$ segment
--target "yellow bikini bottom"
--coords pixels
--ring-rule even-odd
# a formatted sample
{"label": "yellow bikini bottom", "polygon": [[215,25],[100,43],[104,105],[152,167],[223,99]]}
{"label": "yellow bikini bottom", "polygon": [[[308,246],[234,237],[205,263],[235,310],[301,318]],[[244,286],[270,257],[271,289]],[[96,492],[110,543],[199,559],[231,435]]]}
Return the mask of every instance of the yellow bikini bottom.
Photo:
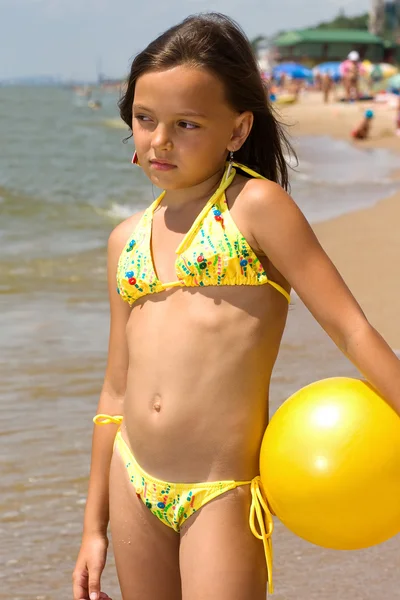
{"label": "yellow bikini bottom", "polygon": [[[273,594],[272,569],[272,545],[273,519],[264,494],[260,477],[256,477],[250,481],[237,481],[231,480],[196,483],[169,483],[155,478],[144,471],[136,461],[130,449],[122,437],[119,429],[115,439],[115,446],[124,462],[131,482],[135,489],[136,493],[151,512],[166,525],[179,532],[184,522],[207,503],[228,491],[244,485],[250,485],[252,500],[249,520],[250,528],[254,536],[263,541],[267,567],[269,593]],[[123,417],[100,414],[95,416],[93,420],[95,424],[104,425],[112,423],[121,425]],[[259,528],[259,532],[256,527],[256,520]]]}

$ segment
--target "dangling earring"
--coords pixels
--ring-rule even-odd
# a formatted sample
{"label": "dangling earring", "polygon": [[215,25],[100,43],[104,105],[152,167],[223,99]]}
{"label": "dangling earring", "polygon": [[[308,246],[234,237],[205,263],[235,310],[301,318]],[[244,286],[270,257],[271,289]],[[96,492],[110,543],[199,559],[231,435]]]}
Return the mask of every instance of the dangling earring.
{"label": "dangling earring", "polygon": [[132,164],[134,164],[140,166],[137,153],[135,149],[135,151],[133,155],[132,162],[131,160]]}
{"label": "dangling earring", "polygon": [[230,176],[233,164],[233,151],[230,151],[229,162],[228,168],[226,176],[226,178],[227,180]]}

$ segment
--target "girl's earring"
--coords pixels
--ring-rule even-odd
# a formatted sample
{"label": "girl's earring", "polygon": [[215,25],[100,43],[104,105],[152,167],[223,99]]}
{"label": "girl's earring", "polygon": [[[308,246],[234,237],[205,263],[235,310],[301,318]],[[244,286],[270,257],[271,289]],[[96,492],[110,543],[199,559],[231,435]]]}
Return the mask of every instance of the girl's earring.
{"label": "girl's earring", "polygon": [[136,150],[133,155],[132,162],[131,160],[132,164],[134,164],[140,166],[139,163],[138,158]]}
{"label": "girl's earring", "polygon": [[230,151],[229,162],[226,178],[228,179],[230,176],[233,164],[233,155],[234,155],[233,151]]}

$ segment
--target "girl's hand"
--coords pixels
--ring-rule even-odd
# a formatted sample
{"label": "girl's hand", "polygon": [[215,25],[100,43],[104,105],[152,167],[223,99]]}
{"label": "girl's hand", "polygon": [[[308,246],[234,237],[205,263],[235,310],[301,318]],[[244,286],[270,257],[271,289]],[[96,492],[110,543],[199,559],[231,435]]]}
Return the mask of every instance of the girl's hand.
{"label": "girl's hand", "polygon": [[89,536],[84,535],[80,551],[78,556],[73,574],[73,600],[111,600],[105,592],[101,592],[100,579],[105,566],[108,544],[108,538],[104,535],[97,534]]}

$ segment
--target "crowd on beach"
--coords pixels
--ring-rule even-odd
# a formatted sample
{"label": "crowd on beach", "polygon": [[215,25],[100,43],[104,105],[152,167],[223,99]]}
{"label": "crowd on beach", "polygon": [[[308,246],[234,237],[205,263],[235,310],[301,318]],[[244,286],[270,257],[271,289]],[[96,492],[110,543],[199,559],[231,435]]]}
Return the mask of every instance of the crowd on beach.
{"label": "crowd on beach", "polygon": [[[294,104],[300,100],[304,92],[320,92],[323,103],[327,104],[340,101],[345,103],[362,102],[385,104],[395,111],[394,125],[396,135],[400,136],[400,74],[396,66],[384,64],[375,65],[368,61],[362,61],[359,53],[355,50],[350,52],[345,60],[341,62],[322,63],[313,69],[309,69],[301,64],[288,62],[280,64],[264,74],[270,88],[270,96],[272,101],[281,104]],[[364,139],[368,137],[372,121],[374,117],[374,111],[369,108],[365,111],[362,121],[350,132],[355,139]]]}

